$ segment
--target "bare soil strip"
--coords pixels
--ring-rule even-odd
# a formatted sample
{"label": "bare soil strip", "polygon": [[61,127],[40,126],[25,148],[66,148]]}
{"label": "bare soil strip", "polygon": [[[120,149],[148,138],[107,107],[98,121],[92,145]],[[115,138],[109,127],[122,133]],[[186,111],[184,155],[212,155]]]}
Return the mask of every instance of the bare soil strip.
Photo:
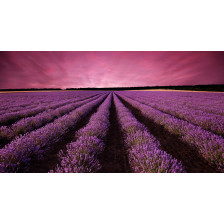
{"label": "bare soil strip", "polygon": [[117,113],[115,108],[114,99],[112,99],[112,104],[110,110],[110,126],[105,144],[106,145],[105,149],[99,156],[99,161],[102,166],[102,169],[98,172],[103,173],[126,173],[131,172],[131,170],[129,164],[128,156],[127,151],[126,151],[124,146],[124,142],[122,138],[122,134],[120,128],[117,117]]}
{"label": "bare soil strip", "polygon": [[[92,114],[95,113],[100,105],[99,105],[95,107],[94,107],[88,116],[87,116],[83,119],[76,125],[74,129],[72,129],[64,136],[62,140],[56,143],[53,143],[50,148],[45,154],[43,159],[41,160],[35,159],[32,161],[28,170],[25,170],[25,172],[34,173],[46,173],[55,168],[58,163],[60,162],[58,156],[57,156],[60,150],[64,151],[65,152],[67,150],[66,145],[72,142],[77,140],[75,136],[76,131],[77,131],[85,126],[89,121]],[[19,171],[24,173],[24,170]]]}
{"label": "bare soil strip", "polygon": [[182,162],[185,167],[186,171],[190,173],[211,173],[218,172],[215,168],[215,167],[210,166],[206,160],[198,153],[196,148],[192,146],[191,146],[184,142],[177,136],[166,131],[162,125],[157,125],[154,121],[147,118],[142,115],[141,111],[135,108],[125,101],[118,96],[122,103],[131,111],[138,121],[144,124],[148,129],[151,134],[154,135],[161,145],[161,149],[172,155],[175,158]]}

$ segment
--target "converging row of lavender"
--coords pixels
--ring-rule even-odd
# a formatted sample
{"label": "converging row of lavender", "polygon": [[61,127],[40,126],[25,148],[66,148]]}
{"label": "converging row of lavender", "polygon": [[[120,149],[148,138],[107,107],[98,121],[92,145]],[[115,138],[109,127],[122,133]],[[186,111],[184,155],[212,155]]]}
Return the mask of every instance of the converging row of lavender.
{"label": "converging row of lavender", "polygon": [[184,168],[181,162],[178,161],[161,149],[160,144],[156,138],[150,134],[145,126],[139,122],[137,120],[132,114],[119,100],[115,94],[115,103],[118,116],[122,131],[124,135],[126,147],[129,154],[129,158],[131,167],[133,171],[138,172],[170,172],[168,173],[177,172],[185,172]]}
{"label": "converging row of lavender", "polygon": [[47,149],[52,143],[57,142],[67,133],[69,129],[75,126],[78,122],[80,120],[89,113],[93,108],[101,103],[105,99],[105,95],[104,95],[96,99],[91,102],[85,104],[72,111],[68,114],[61,117],[57,119],[53,122],[48,124],[43,127],[31,132],[17,138],[0,150],[0,167],[3,172],[17,172],[22,167],[28,167],[30,164],[30,162],[34,156],[37,157],[44,153]]}
{"label": "converging row of lavender", "polygon": [[104,149],[105,151],[105,146],[104,142],[109,129],[110,121],[109,123],[110,110],[112,98],[112,94],[110,94],[105,101],[101,104],[96,113],[92,115],[87,125],[78,131],[76,134],[77,141],[69,143],[67,146],[67,150],[64,154],[63,151],[59,151],[60,164],[57,164],[56,169],[55,167],[55,172],[59,173],[64,172],[84,173],[87,172],[95,172],[99,171],[102,167],[99,161],[98,156]]}
{"label": "converging row of lavender", "polygon": [[37,114],[45,111],[49,109],[54,109],[60,107],[58,106],[63,106],[70,103],[74,102],[75,99],[73,95],[73,98],[72,98],[68,100],[58,101],[60,102],[55,103],[55,99],[51,97],[51,101],[41,103],[32,107],[27,108],[29,109],[23,109],[23,108],[18,111],[14,112],[8,112],[1,115],[0,116],[0,127],[3,125],[7,125],[8,123],[12,123],[17,121],[18,120],[26,117],[33,116]]}
{"label": "converging row of lavender", "polygon": [[[147,102],[147,106],[148,105],[163,112],[170,114],[177,117],[178,118],[188,121],[196,125],[198,125],[205,129],[213,132],[220,135],[224,136],[224,116],[220,114],[224,111],[224,109],[219,108],[219,114],[210,112],[202,109],[194,108],[193,107],[199,104],[201,100],[199,99],[193,103],[191,99],[191,106],[186,106],[186,99],[182,97],[176,96],[169,96],[168,101],[165,96],[163,96],[164,98],[154,96],[153,98],[141,95],[135,94],[133,94],[133,98],[141,100]],[[220,103],[219,101],[219,106],[221,107]],[[130,94],[126,96],[131,96]],[[211,104],[211,100],[209,99],[210,100],[210,104]],[[205,103],[208,104],[208,102]],[[189,101],[189,96],[188,99]]]}
{"label": "converging row of lavender", "polygon": [[[44,172],[72,172],[76,173],[91,172],[101,172],[113,170],[117,172],[142,172],[146,173],[159,172],[179,173],[186,172],[224,172],[224,94],[209,93],[154,91],[65,91],[61,92],[11,93],[0,95],[0,172],[34,172],[39,170],[36,164],[43,168]],[[111,134],[116,132],[120,133],[116,137]]]}
{"label": "converging row of lavender", "polygon": [[[0,140],[7,141],[11,140],[17,136],[21,134],[25,134],[26,133],[34,130],[54,120],[55,119],[60,117],[80,106],[93,100],[97,98],[97,96],[93,96],[85,98],[81,98],[78,100],[71,100],[67,103],[65,104],[57,104],[57,105],[52,107],[52,106],[48,107],[48,109],[41,113],[38,113],[37,115],[21,119],[17,122],[8,127],[3,125],[0,129]],[[55,108],[57,109],[52,109]]]}
{"label": "converging row of lavender", "polygon": [[[135,107],[139,109],[144,116],[148,118],[161,125],[170,132],[178,136],[180,136],[183,141],[185,141],[191,145],[195,145],[200,153],[211,165],[215,165],[219,170],[223,171],[224,167],[224,139],[220,136],[216,135],[211,132],[205,130],[199,126],[192,124],[187,121],[185,121],[163,112],[148,105],[147,100],[136,99],[137,96],[132,94],[124,96],[124,94],[120,93],[120,96],[126,101]],[[148,98],[149,103],[150,105],[150,101]]]}

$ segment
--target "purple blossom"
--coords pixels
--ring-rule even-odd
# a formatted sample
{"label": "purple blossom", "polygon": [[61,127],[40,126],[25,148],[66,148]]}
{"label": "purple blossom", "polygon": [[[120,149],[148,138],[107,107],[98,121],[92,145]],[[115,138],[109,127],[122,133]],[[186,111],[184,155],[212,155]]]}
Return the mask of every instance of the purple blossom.
{"label": "purple blossom", "polygon": [[54,142],[58,142],[69,130],[69,129],[73,127],[83,118],[90,113],[91,109],[98,105],[105,99],[105,95],[103,95],[94,100],[79,107],[73,111],[57,119],[53,122],[48,124],[43,127],[22,136],[17,136],[11,143],[7,145],[2,149],[0,151],[0,161],[1,167],[5,168],[5,172],[15,172],[22,166],[29,166],[30,158],[34,156],[39,154],[39,152],[43,152],[49,146]]}
{"label": "purple blossom", "polygon": [[97,172],[101,167],[98,159],[98,155],[104,150],[104,145],[103,141],[107,134],[109,127],[109,112],[111,105],[112,98],[112,94],[110,94],[105,101],[101,104],[96,113],[92,115],[87,125],[81,129],[77,132],[76,136],[78,140],[67,145],[67,150],[64,154],[61,150],[58,155],[60,159],[60,164],[57,164],[55,171],[52,170],[51,172],[74,172],[78,173],[87,172]]}
{"label": "purple blossom", "polygon": [[170,133],[180,136],[182,139],[184,141],[191,145],[197,146],[198,151],[211,165],[215,165],[218,169],[223,170],[224,168],[224,160],[222,155],[224,151],[224,140],[222,137],[193,124],[187,121],[178,118],[167,113],[165,113],[159,110],[147,105],[149,100],[148,101],[144,99],[129,95],[128,97],[121,94],[119,95],[134,107],[139,109],[144,116],[148,118],[153,120],[154,122],[164,126]]}
{"label": "purple blossom", "polygon": [[125,143],[128,150],[129,160],[131,167],[134,172],[185,172],[184,168],[181,162],[180,162],[175,159],[170,155],[164,151],[160,149],[160,143],[148,132],[146,127],[143,124],[139,123],[129,110],[122,104],[116,96],[114,96],[114,99],[119,121],[121,125],[121,128],[125,138]]}

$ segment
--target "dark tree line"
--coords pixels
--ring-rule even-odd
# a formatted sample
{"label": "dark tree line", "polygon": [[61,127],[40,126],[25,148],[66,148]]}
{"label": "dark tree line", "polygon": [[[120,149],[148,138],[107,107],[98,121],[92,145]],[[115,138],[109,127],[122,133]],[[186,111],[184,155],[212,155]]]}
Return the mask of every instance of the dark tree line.
{"label": "dark tree line", "polygon": [[193,85],[177,86],[153,86],[135,87],[125,87],[107,88],[68,88],[65,90],[112,90],[110,91],[119,90],[137,90],[154,89],[165,89],[182,90],[200,91],[211,91],[224,92],[224,84],[222,85],[197,85],[191,86]]}
{"label": "dark tree line", "polygon": [[39,91],[54,90],[63,90],[60,88],[22,88],[20,89],[0,89],[0,91]]}
{"label": "dark tree line", "polygon": [[[215,85],[192,85],[174,86],[152,86],[134,87],[125,87],[97,88],[66,88],[66,90],[107,90],[111,91],[122,90],[136,90],[155,89],[165,89],[182,90],[201,91],[211,91],[224,92],[224,84],[219,84]],[[21,89],[0,89],[0,91],[54,91],[54,90],[58,91],[63,90],[60,88],[25,88]]]}

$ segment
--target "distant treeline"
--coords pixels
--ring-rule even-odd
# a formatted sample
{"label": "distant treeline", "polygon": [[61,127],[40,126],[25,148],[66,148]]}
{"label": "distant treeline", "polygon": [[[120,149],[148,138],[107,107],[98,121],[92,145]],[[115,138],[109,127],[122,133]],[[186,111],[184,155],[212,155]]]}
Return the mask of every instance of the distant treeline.
{"label": "distant treeline", "polygon": [[0,89],[0,91],[45,91],[50,90],[48,91],[57,90],[63,90],[60,88],[25,88],[23,89]]}
{"label": "distant treeline", "polygon": [[[135,87],[121,87],[103,88],[66,88],[66,90],[107,90],[111,91],[122,90],[136,90],[155,89],[165,89],[182,90],[201,91],[209,91],[224,92],[224,84],[218,85],[197,85],[191,86],[193,85],[175,86],[153,86]],[[29,88],[25,89],[0,89],[0,91],[59,91],[63,89],[59,88]]]}
{"label": "distant treeline", "polygon": [[178,86],[153,86],[135,87],[128,87],[104,88],[68,88],[65,90],[112,90],[110,91],[119,90],[137,90],[154,89],[165,89],[182,90],[200,91],[211,91],[224,92],[224,84],[222,85],[198,85],[190,86],[192,85]]}

